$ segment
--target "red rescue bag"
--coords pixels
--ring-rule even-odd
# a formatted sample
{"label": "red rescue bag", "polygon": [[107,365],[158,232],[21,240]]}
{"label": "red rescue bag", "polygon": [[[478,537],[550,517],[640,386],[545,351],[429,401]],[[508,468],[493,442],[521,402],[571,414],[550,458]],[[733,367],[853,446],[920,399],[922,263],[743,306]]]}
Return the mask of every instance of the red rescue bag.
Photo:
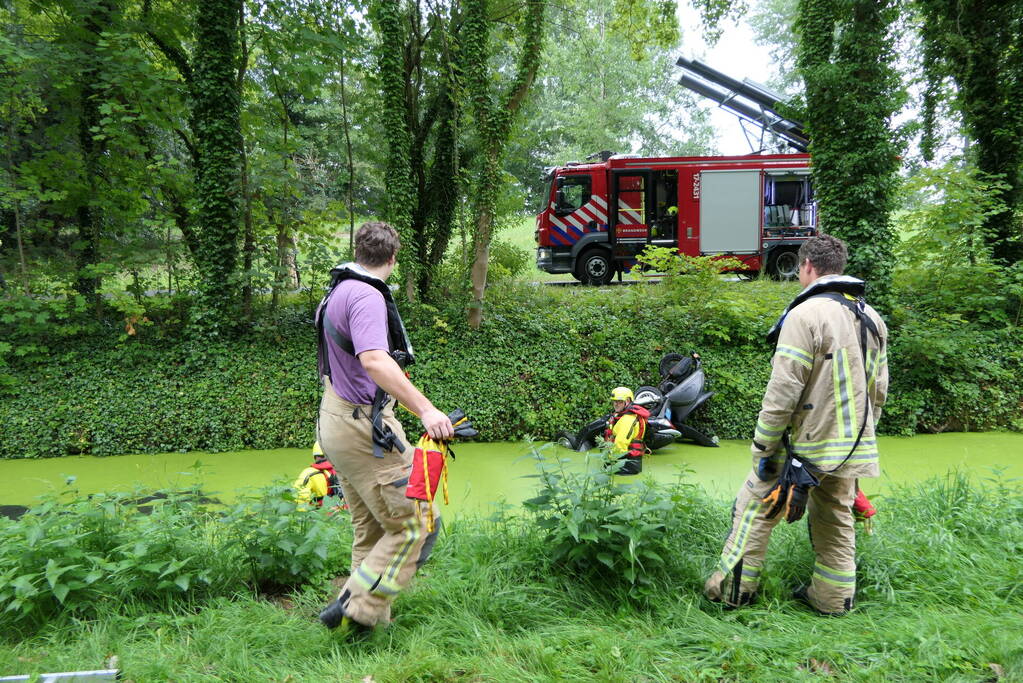
{"label": "red rescue bag", "polygon": [[[433,503],[439,487],[443,487],[443,494],[445,505],[449,502],[447,483],[447,456],[449,451],[447,443],[435,441],[425,434],[419,440],[412,459],[412,468],[405,494],[407,498],[426,502],[427,526],[428,532],[434,532]],[[416,509],[421,510],[422,506]]]}
{"label": "red rescue bag", "polygon": [[[405,494],[408,499],[427,502],[425,506],[417,505],[417,514],[421,516],[424,506],[426,510],[428,532],[432,533],[434,529],[433,503],[439,487],[443,487],[443,494],[445,505],[449,502],[447,482],[447,456],[454,457],[447,440],[436,441],[424,433],[419,440],[412,459],[412,467]],[[462,409],[457,409],[448,415],[454,429],[454,437],[459,438],[473,438],[479,435]]]}
{"label": "red rescue bag", "polygon": [[877,514],[877,510],[863,492],[857,488],[857,495],[853,505],[853,509],[855,520],[864,522],[864,528],[867,534],[872,533],[872,523],[871,518]]}

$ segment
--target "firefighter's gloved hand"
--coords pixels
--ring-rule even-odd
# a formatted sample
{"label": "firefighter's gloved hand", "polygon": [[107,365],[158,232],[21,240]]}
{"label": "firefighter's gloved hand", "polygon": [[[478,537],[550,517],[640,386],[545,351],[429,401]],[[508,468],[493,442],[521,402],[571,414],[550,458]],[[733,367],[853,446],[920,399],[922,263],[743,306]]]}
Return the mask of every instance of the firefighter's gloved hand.
{"label": "firefighter's gloved hand", "polygon": [[757,477],[762,481],[768,481],[775,478],[778,474],[778,462],[773,460],[772,456],[766,456],[760,458],[757,464],[756,471]]}
{"label": "firefighter's gloved hand", "polygon": [[809,491],[808,487],[800,485],[795,485],[790,488],[786,509],[786,521],[791,524],[800,520],[805,514]]}
{"label": "firefighter's gloved hand", "polygon": [[786,519],[790,523],[799,520],[805,512],[809,491],[814,486],[819,484],[817,478],[798,460],[790,456],[786,460],[777,483],[761,501],[770,506],[764,517],[770,520],[784,510]]}
{"label": "firefighter's gloved hand", "polygon": [[762,503],[770,506],[764,514],[766,519],[773,519],[784,507],[786,503],[787,491],[779,480],[762,500]]}

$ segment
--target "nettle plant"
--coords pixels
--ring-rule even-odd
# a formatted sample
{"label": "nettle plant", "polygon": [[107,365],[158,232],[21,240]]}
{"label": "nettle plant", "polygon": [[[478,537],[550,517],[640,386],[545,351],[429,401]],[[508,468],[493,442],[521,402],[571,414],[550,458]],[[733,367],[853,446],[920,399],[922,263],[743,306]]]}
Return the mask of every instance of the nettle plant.
{"label": "nettle plant", "polygon": [[534,450],[541,484],[538,495],[523,503],[545,533],[551,561],[584,580],[599,580],[604,584],[618,579],[627,586],[629,593],[638,596],[644,594],[664,570],[672,552],[671,531],[676,525],[676,502],[671,491],[646,478],[625,483],[613,475],[617,461],[605,451],[584,455],[583,469],[579,471],[571,459],[548,460],[542,453],[549,446]]}
{"label": "nettle plant", "polygon": [[255,495],[244,498],[226,512],[223,520],[232,530],[231,544],[239,551],[248,569],[247,583],[264,592],[279,592],[325,576],[330,570],[342,565],[340,556],[331,557],[331,550],[336,555],[345,545],[340,537],[342,530],[348,527],[347,520],[342,524],[335,516],[332,503],[326,500],[322,508],[306,508],[297,505],[293,488],[282,485],[261,490]]}
{"label": "nettle plant", "polygon": [[[175,601],[225,589],[235,583],[232,563],[221,555],[215,535],[208,533],[208,515],[197,496],[189,492],[142,492],[82,495],[71,487],[47,496],[17,521],[0,520],[0,616],[9,623],[21,624],[38,623],[61,611],[86,616],[97,613],[104,604],[122,604],[129,601],[160,603],[170,598]],[[146,511],[139,507],[146,501]]]}

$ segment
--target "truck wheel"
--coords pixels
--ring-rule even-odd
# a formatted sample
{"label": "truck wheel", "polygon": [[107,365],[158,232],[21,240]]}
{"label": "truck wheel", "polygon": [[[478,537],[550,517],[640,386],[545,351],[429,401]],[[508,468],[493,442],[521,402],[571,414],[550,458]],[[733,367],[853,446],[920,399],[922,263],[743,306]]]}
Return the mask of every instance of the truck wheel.
{"label": "truck wheel", "polygon": [[793,280],[798,276],[799,268],[799,263],[797,251],[789,249],[776,250],[772,253],[769,261],[767,270],[770,277],[780,280]]}
{"label": "truck wheel", "polygon": [[576,269],[576,276],[582,283],[600,286],[608,284],[613,278],[614,272],[610,255],[607,251],[598,248],[588,250],[582,254],[578,261]]}

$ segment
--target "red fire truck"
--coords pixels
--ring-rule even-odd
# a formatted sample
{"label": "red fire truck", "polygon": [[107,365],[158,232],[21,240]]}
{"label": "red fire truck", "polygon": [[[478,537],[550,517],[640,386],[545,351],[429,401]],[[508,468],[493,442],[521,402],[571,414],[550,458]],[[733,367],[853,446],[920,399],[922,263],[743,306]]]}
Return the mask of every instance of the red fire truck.
{"label": "red fire truck", "polygon": [[545,206],[537,218],[537,266],[548,273],[569,273],[585,284],[607,284],[616,273],[627,272],[636,262],[636,256],[649,245],[671,247],[686,255],[727,255],[743,262],[742,273],[764,271],[777,278],[794,278],[798,270],[797,250],[802,241],[816,234],[816,213],[807,154],[778,154],[735,156],[647,158],[603,153],[598,161],[548,169]]}
{"label": "red fire truck", "polygon": [[603,284],[634,265],[636,256],[649,245],[671,247],[686,255],[728,255],[742,262],[741,273],[765,271],[772,276],[786,279],[795,277],[798,269],[797,251],[801,242],[817,233],[817,217],[807,151],[810,140],[802,123],[788,116],[781,94],[748,79],[739,81],[699,61],[680,57],[676,64],[684,70],[679,83],[738,116],[753,149],[746,123],[760,129],[759,151],[763,151],[765,133],[798,152],[791,154],[754,154],[743,156],[646,158],[600,152],[595,163],[574,163],[546,170],[548,185],[542,212],[537,217],[537,267],[551,273],[570,273],[584,283]]}

